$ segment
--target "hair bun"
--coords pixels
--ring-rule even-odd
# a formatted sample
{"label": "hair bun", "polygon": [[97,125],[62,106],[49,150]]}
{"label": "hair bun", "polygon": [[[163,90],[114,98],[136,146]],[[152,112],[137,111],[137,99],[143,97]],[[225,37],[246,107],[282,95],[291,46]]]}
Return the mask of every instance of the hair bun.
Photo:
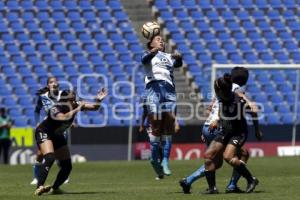
{"label": "hair bun", "polygon": [[225,73],[223,77],[223,78],[226,82],[230,82],[231,83],[232,82],[231,77],[232,76],[228,73]]}

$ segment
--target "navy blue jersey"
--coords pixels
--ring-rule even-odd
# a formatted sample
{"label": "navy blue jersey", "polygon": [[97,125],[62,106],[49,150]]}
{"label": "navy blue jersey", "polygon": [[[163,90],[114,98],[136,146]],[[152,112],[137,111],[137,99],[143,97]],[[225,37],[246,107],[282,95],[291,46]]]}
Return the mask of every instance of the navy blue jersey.
{"label": "navy blue jersey", "polygon": [[36,122],[37,124],[40,120],[40,115],[42,110],[44,111],[46,115],[47,115],[49,111],[58,101],[60,97],[62,91],[61,90],[57,93],[59,94],[55,97],[51,97],[49,92],[44,93],[38,96],[38,98],[37,103],[35,108],[36,118]]}
{"label": "navy blue jersey", "polygon": [[[37,128],[38,131],[40,132],[44,132],[50,134],[63,134],[72,124],[74,120],[75,116],[75,115],[71,118],[67,120],[64,121],[55,119],[56,116],[60,113],[67,113],[70,111],[70,107],[69,106],[59,105],[55,105],[49,110],[47,118],[41,122],[41,123]],[[74,110],[77,106],[78,108],[78,102],[75,107]]]}
{"label": "navy blue jersey", "polygon": [[246,110],[245,102],[243,99],[234,93],[231,102],[226,104],[222,103],[220,105],[219,114],[220,120],[220,124],[222,128],[223,134],[228,135],[232,135],[234,136],[243,134],[247,133],[247,124],[245,116],[245,108]]}

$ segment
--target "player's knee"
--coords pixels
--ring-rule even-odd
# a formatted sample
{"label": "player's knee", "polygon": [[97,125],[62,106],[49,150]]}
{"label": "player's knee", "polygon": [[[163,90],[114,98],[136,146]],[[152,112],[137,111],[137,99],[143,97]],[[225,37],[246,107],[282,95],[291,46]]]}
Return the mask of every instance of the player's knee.
{"label": "player's knee", "polygon": [[161,134],[161,133],[160,129],[156,128],[155,128],[153,129],[152,130],[152,134],[156,136],[160,136]]}
{"label": "player's knee", "polygon": [[248,150],[244,149],[243,148],[242,155],[243,161],[247,161],[249,159],[250,155]]}
{"label": "player's knee", "polygon": [[172,135],[162,135],[161,140],[164,141],[168,142],[172,142]]}
{"label": "player's knee", "polygon": [[155,135],[152,133],[153,134],[149,134],[149,139],[151,144],[154,143],[152,144],[157,144],[157,146],[160,141],[160,137]]}
{"label": "player's knee", "polygon": [[53,153],[49,153],[45,155],[44,154],[45,164],[46,166],[51,167],[53,164],[55,160],[55,154]]}
{"label": "player's knee", "polygon": [[205,170],[212,171],[216,170],[216,167],[213,161],[209,159],[206,159],[204,164],[205,168]]}
{"label": "player's knee", "polygon": [[231,165],[233,166],[237,166],[239,163],[239,159],[235,157],[232,158],[225,161],[227,162]]}
{"label": "player's knee", "polygon": [[204,154],[204,158],[207,160],[213,160],[213,156],[212,152],[208,151],[207,150]]}
{"label": "player's knee", "polygon": [[230,163],[233,158],[231,155],[224,154],[223,157],[226,162],[230,164]]}

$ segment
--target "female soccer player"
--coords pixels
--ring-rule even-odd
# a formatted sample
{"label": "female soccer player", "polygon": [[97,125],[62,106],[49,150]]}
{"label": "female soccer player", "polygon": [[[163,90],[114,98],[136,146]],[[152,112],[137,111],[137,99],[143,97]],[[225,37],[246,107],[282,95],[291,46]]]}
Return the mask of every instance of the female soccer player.
{"label": "female soccer player", "polygon": [[[140,127],[139,128],[139,132],[142,133],[145,129],[147,133],[149,137],[149,140],[152,134],[152,129],[149,120],[147,118],[148,115],[147,106],[144,105],[143,108],[143,113],[141,119]],[[159,158],[158,158],[160,163],[162,163],[164,156],[162,146],[160,143],[159,148]],[[180,129],[180,126],[177,119],[175,119],[175,126],[174,131],[176,134],[179,133]],[[159,180],[164,178],[164,174],[162,173],[156,177],[156,180]],[[162,142],[162,138],[160,138],[161,144]],[[146,121],[146,125],[145,123]]]}
{"label": "female soccer player", "polygon": [[[47,85],[43,88],[37,91],[38,100],[35,109],[35,120],[38,125],[40,121],[40,117],[42,109],[44,110],[46,114],[47,114],[50,109],[58,100],[60,96],[62,91],[60,90],[59,89],[59,85],[57,79],[54,77],[49,77],[47,80]],[[30,184],[32,185],[36,185],[38,181],[37,179],[39,171],[39,169],[42,163],[43,159],[43,157],[40,151],[38,150],[36,155],[36,159],[35,163],[33,167],[34,177]],[[67,133],[65,133],[65,136],[67,136]]]}
{"label": "female soccer player", "polygon": [[[149,135],[152,155],[151,156],[151,163],[157,174],[159,177],[163,174],[167,175],[171,175],[171,171],[169,168],[169,159],[172,142],[172,135],[175,131],[174,128],[175,118],[176,96],[173,73],[174,68],[182,67],[182,59],[181,55],[176,53],[174,54],[165,53],[165,44],[163,39],[161,36],[157,35],[150,40],[147,44],[148,49],[142,57],[141,61],[144,66],[146,87],[145,92],[145,97],[148,114],[148,119],[151,125],[152,133]],[[163,158],[161,165],[159,161],[159,151],[160,137],[162,137]]]}
{"label": "female soccer player", "polygon": [[[203,126],[201,138],[206,144],[208,148],[211,142],[217,135],[222,134],[222,127],[218,127],[219,113],[219,102],[215,97],[208,109],[209,115]],[[245,93],[243,86],[245,86],[248,80],[249,74],[247,69],[243,67],[234,67],[231,71],[231,75],[233,84],[232,85],[232,91],[237,93],[245,99],[244,91]],[[179,183],[182,188],[184,193],[190,193],[191,184],[200,178],[205,176],[204,171],[205,173],[205,166],[203,165],[189,176],[179,181]],[[233,170],[233,173],[229,183],[226,189],[226,193],[240,193],[242,192],[237,185],[237,183],[241,175],[237,173],[236,170]],[[246,163],[249,157],[249,154],[247,150],[242,147],[239,152],[239,158]],[[221,162],[217,164],[216,168],[222,167],[222,159],[217,159]],[[252,105],[254,104],[247,99],[247,103]],[[219,154],[220,158],[222,157],[222,154]],[[255,122],[254,123],[256,126]]]}
{"label": "female soccer player", "polygon": [[10,130],[12,123],[11,119],[9,117],[5,108],[1,107],[0,110],[0,158],[3,150],[3,163],[5,164],[9,164],[9,151],[11,144],[10,134]]}
{"label": "female soccer player", "polygon": [[[41,195],[48,192],[52,189],[52,193],[63,193],[59,188],[61,184],[63,184],[68,177],[71,171],[72,167],[71,159],[69,149],[67,145],[67,142],[63,134],[72,124],[76,114],[82,110],[89,110],[94,111],[99,109],[101,101],[107,96],[107,92],[103,89],[97,94],[96,103],[76,102],[76,94],[72,91],[68,90],[62,91],[59,102],[51,108],[46,119],[42,121],[40,125],[36,129],[35,136],[39,149],[43,155],[44,161],[41,167],[40,172],[38,177],[38,181],[37,188],[34,194],[37,195]],[[44,184],[48,175],[49,171],[56,158],[60,163],[60,170],[53,185],[51,186],[44,186]]]}
{"label": "female soccer player", "polygon": [[[216,163],[219,163],[217,155],[222,152],[224,160],[228,163],[240,174],[245,177],[248,183],[246,191],[248,193],[252,192],[255,188],[259,181],[254,177],[252,175],[246,167],[245,162],[239,159],[237,152],[241,149],[247,138],[247,123],[244,115],[247,110],[252,115],[253,119],[257,121],[257,114],[249,109],[249,105],[246,104],[245,100],[236,93],[232,92],[232,83],[231,76],[225,73],[224,77],[217,79],[214,84],[215,92],[217,97],[220,102],[219,115],[219,122],[222,129],[222,134],[217,135],[213,140],[205,153],[205,174],[209,187],[206,193],[211,194],[219,193],[216,188],[215,177]],[[261,140],[261,132],[256,128],[255,133],[257,139]]]}

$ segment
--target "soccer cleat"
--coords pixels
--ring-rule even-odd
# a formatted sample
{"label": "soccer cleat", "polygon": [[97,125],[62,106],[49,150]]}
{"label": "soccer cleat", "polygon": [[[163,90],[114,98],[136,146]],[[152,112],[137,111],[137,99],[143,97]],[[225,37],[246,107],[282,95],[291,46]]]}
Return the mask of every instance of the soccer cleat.
{"label": "soccer cleat", "polygon": [[165,161],[163,161],[162,164],[163,171],[166,176],[170,176],[172,173],[170,169],[169,168],[169,163]]}
{"label": "soccer cleat", "polygon": [[216,187],[212,188],[210,188],[206,189],[206,191],[202,194],[219,194],[219,193]]}
{"label": "soccer cleat", "polygon": [[47,193],[51,190],[51,186],[41,186],[35,190],[34,195],[40,196],[41,195],[45,193]]}
{"label": "soccer cleat", "polygon": [[259,183],[258,179],[255,177],[254,176],[252,181],[248,183],[246,191],[246,193],[250,193],[254,191],[255,188]]}
{"label": "soccer cleat", "polygon": [[50,194],[51,193],[53,195],[58,195],[66,193],[62,190],[58,188],[56,189],[51,188]]}
{"label": "soccer cleat", "polygon": [[164,173],[162,167],[159,162],[152,160],[151,159],[151,164],[158,177],[163,177],[164,175]]}
{"label": "soccer cleat", "polygon": [[164,177],[164,175],[159,175],[161,176],[158,176],[154,179],[158,181],[163,179]]}
{"label": "soccer cleat", "polygon": [[68,184],[70,182],[69,177],[64,183],[64,184]]}
{"label": "soccer cleat", "polygon": [[191,185],[187,184],[187,182],[185,178],[181,180],[180,179],[179,183],[182,188],[184,194],[189,194],[190,193]]}
{"label": "soccer cleat", "polygon": [[240,188],[236,186],[232,187],[230,187],[230,186],[226,188],[225,192],[228,193],[244,193],[244,191],[240,189]]}
{"label": "soccer cleat", "polygon": [[31,181],[30,185],[37,185],[38,182],[37,178],[35,178]]}

